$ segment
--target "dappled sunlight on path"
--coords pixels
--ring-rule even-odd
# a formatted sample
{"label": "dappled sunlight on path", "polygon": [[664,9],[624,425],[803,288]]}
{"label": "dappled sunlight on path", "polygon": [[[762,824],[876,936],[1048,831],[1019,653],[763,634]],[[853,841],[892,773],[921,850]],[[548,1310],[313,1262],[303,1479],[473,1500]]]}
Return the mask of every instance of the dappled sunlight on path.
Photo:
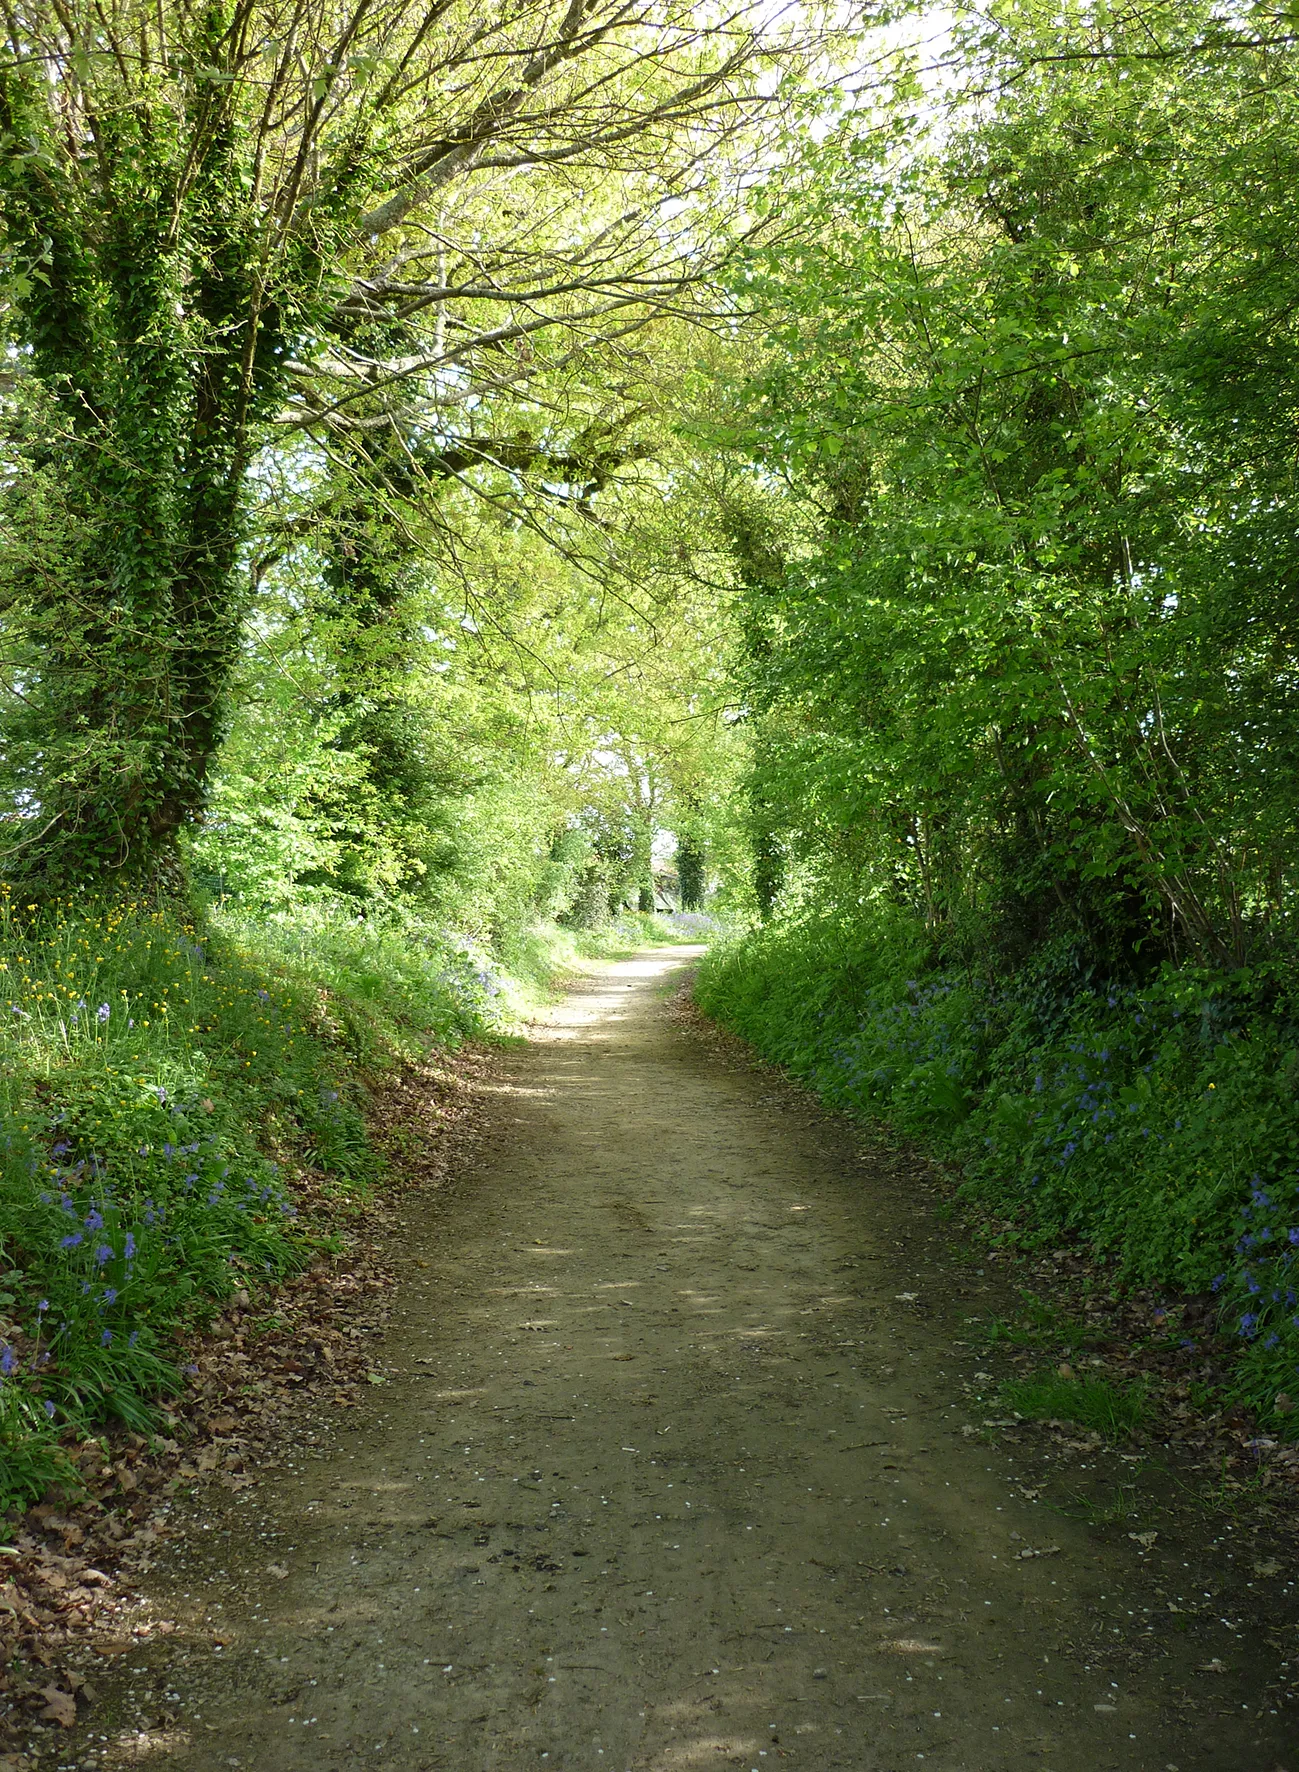
{"label": "dappled sunlight on path", "polygon": [[438,1213],[411,1228],[403,1321],[388,1336],[389,1383],[333,1456],[271,1502],[294,1527],[286,1574],[231,1631],[221,1674],[188,1672],[188,1749],[144,1754],[149,1761],[263,1772],[517,1772],[521,1768],[673,1772],[728,1766],[832,1772],[1018,1772],[1028,1764],[1055,1772],[1235,1772],[1242,1740],[1187,1742],[1152,1674],[1117,1682],[1081,1668],[1069,1645],[1116,1578],[1111,1554],[1017,1486],[1008,1457],[964,1433],[954,1350],[917,1291],[916,1262],[890,1234],[912,1208],[860,1166],[843,1129],[812,1115],[797,1124],[771,1106],[762,1074],[717,1060],[684,1032],[663,987],[688,954],[668,951],[609,966],[575,990],[500,1067],[496,1130]]}

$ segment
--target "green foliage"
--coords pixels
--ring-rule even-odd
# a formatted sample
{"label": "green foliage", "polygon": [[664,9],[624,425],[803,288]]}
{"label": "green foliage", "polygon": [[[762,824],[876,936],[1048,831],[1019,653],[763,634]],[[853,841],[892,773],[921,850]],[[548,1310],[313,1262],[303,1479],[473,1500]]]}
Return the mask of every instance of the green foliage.
{"label": "green foliage", "polygon": [[[110,19],[84,0],[38,0],[0,29],[0,312],[9,369],[0,516],[0,608],[7,630],[0,796],[19,825],[2,853],[31,894],[134,885],[181,895],[176,840],[202,821],[245,645],[265,638],[258,597],[264,575],[310,536],[325,557],[313,589],[318,641],[344,675],[311,710],[350,757],[362,815],[349,822],[333,771],[320,803],[291,809],[321,853],[316,871],[336,890],[372,896],[428,863],[418,840],[438,791],[407,692],[425,676],[419,606],[408,594],[408,567],[428,563],[430,527],[445,542],[437,633],[493,630],[524,658],[530,650],[509,619],[520,579],[471,571],[454,553],[457,520],[431,514],[443,491],[480,512],[502,547],[545,534],[547,506],[596,531],[591,502],[617,472],[655,454],[639,426],[647,406],[624,339],[675,333],[690,315],[703,266],[726,251],[728,230],[690,221],[705,193],[722,193],[788,100],[761,72],[775,48],[801,66],[821,35],[800,21],[721,22],[684,3],[667,6],[651,27],[613,8],[533,0],[486,15],[473,1],[364,0],[327,19],[260,3],[124,7]],[[319,477],[331,483],[307,514],[279,512]],[[392,823],[399,832],[374,855],[368,836]],[[665,229],[645,220],[668,209],[681,218]]]}
{"label": "green foliage", "polygon": [[1293,50],[1203,49],[1211,8],[1158,6],[1161,56],[1143,56],[1149,17],[1107,16],[1102,54],[1085,10],[1058,15],[1025,0],[957,30],[964,68],[940,132],[898,92],[896,131],[844,122],[772,193],[801,250],[754,253],[736,287],[772,342],[759,374],[732,395],[733,438],[816,516],[816,534],[745,579],[743,694],[755,717],[754,805],[764,809],[762,854],[840,868],[844,893],[868,876],[973,955],[991,942],[1010,966],[1059,933],[1131,972],[1163,956],[1234,966],[1270,947],[1290,924],[1296,823],[1293,586],[1299,579],[1293,468],[1273,439],[1296,357],[1294,261],[1276,245],[1296,216]]}
{"label": "green foliage", "polygon": [[1057,1420],[1074,1423],[1114,1442],[1128,1437],[1140,1427],[1147,1411],[1144,1385],[1137,1384],[1124,1388],[1102,1378],[1069,1378],[1051,1373],[1010,1381],[1000,1388],[996,1405],[1031,1420]]}
{"label": "green foliage", "polygon": [[382,1172],[365,1130],[362,1073],[496,1027],[500,986],[491,967],[464,943],[404,930],[367,927],[310,911],[249,926],[219,915],[201,933],[148,906],[15,908],[10,893],[0,899],[0,975],[4,980],[0,1109],[0,1456],[5,1473],[2,1501],[39,1493],[58,1466],[58,1440],[112,1418],[147,1431],[158,1399],[182,1387],[184,1333],[239,1288],[253,1293],[309,1260],[314,1234],[300,1227],[293,1192],[270,1152],[325,1170],[335,1190],[365,1192]]}
{"label": "green foliage", "polygon": [[1124,1280],[1222,1297],[1222,1326],[1239,1341],[1234,1390],[1283,1431],[1299,1370],[1299,1098],[1299,1006],[1292,985],[1265,970],[1219,974],[1169,966],[1141,988],[1099,983],[1073,950],[1045,949],[1008,981],[923,963],[907,978],[898,957],[919,952],[923,930],[914,927],[908,944],[895,919],[874,926],[859,913],[774,925],[712,948],[701,965],[696,993],[702,1006],[846,1110],[897,1126],[963,1161],[966,1195],[1015,1225],[1015,1241],[1031,1244],[1073,1235],[1110,1260]]}
{"label": "green foliage", "polygon": [[1295,257],[1283,243],[1299,223],[1295,47],[1208,3],[1131,12],[1013,1],[958,11],[941,95],[906,67],[870,117],[847,112],[773,177],[767,199],[788,235],[748,254],[732,285],[762,342],[721,392],[709,436],[749,464],[749,496],[720,498],[737,587],[734,699],[747,715],[751,885],[765,927],[711,953],[700,974],[700,1001],[839,1104],[895,1125],[962,1159],[967,1187],[1024,1241],[1077,1235],[1133,1280],[1218,1295],[1241,1352],[1234,1389],[1284,1432],[1299,1378],[1299,1115],[1291,1056],[1299,1045],[1299,820],[1295,650],[1299,486],[1281,433],[1299,354]]}

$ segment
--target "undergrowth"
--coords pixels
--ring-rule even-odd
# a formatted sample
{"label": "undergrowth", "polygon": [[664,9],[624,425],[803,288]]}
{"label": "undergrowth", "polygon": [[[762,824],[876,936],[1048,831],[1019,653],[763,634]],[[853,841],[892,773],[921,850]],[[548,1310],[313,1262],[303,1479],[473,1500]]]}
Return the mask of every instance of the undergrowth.
{"label": "undergrowth", "polygon": [[919,931],[905,920],[881,915],[871,922],[829,917],[771,926],[714,946],[699,969],[699,1005],[843,1109],[885,1122],[964,1163],[964,1191],[1013,1227],[1006,1235],[1027,1246],[1073,1234],[1111,1263],[1121,1281],[1216,1295],[1219,1326],[1238,1342],[1231,1392],[1280,1432],[1294,1434],[1299,1396],[1299,1004],[1278,974],[1165,967],[1140,985],[1112,986],[1082,971],[1071,948],[1057,943],[1013,975],[995,978],[967,968],[926,966]]}
{"label": "undergrowth", "polygon": [[1082,1426],[1112,1441],[1129,1437],[1141,1424],[1147,1412],[1145,1390],[1140,1384],[1122,1388],[1102,1378],[1074,1378],[1048,1373],[1012,1380],[1000,1387],[998,1405],[1030,1420],[1059,1420]]}
{"label": "undergrowth", "polygon": [[238,1289],[253,1293],[308,1263],[322,1234],[299,1216],[290,1175],[299,1164],[324,1173],[334,1193],[364,1199],[380,1178],[383,1165],[365,1127],[367,1080],[393,1063],[502,1029],[506,992],[497,963],[472,943],[453,934],[363,922],[319,907],[256,920],[213,911],[199,928],[141,903],[97,908],[68,901],[39,912],[0,891],[0,1508],[38,1495],[61,1470],[60,1448],[116,1420],[140,1432],[154,1427],[158,1402],[184,1386],[186,1337]]}

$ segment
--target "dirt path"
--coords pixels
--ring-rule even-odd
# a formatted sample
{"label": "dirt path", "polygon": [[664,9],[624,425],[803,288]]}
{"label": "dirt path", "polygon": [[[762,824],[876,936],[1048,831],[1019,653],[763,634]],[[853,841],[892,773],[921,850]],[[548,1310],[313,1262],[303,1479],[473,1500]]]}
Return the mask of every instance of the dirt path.
{"label": "dirt path", "polygon": [[683,949],[606,967],[501,1065],[498,1128],[427,1222],[409,1206],[408,1271],[370,1415],[269,1492],[231,1503],[206,1542],[155,1573],[154,1607],[179,1622],[133,1679],[139,1715],[167,1716],[135,1733],[125,1675],[97,1744],[66,1763],[282,1772],[513,1772],[525,1768],[661,1772],[733,1765],[829,1771],[1052,1772],[1270,1770],[1284,1754],[1285,1719],[1256,1706],[1260,1663],[1238,1669],[1248,1622],[1228,1616],[1217,1636],[1227,1675],[1196,1674],[1207,1649],[1171,1628],[1222,1572],[1190,1566],[1186,1551],[1109,1543],[1030,1499],[1010,1452],[972,1436],[960,1382],[977,1363],[951,1340],[978,1272],[953,1269],[924,1219],[860,1166],[842,1128],[816,1114],[782,1111],[761,1071],[720,1063],[686,1035],[665,998]]}

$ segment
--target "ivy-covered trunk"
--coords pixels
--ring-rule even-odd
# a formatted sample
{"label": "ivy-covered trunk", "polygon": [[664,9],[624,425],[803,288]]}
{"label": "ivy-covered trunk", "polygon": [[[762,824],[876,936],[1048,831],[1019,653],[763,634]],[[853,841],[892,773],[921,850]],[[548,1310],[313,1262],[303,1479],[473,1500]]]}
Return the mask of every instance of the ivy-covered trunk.
{"label": "ivy-covered trunk", "polygon": [[240,202],[245,180],[232,115],[221,116],[222,88],[198,89],[202,117],[181,119],[165,104],[134,103],[94,121],[95,180],[72,181],[38,151],[17,152],[16,143],[39,141],[45,106],[24,72],[10,67],[0,77],[4,214],[23,290],[30,426],[29,471],[10,497],[19,542],[39,525],[45,534],[8,573],[11,618],[25,637],[25,690],[9,741],[9,763],[24,795],[21,820],[11,821],[4,866],[39,892],[110,877],[147,887],[175,873],[177,832],[202,806],[209,765],[221,737],[224,689],[241,634],[243,495],[254,423],[283,376],[257,298],[256,231]]}

